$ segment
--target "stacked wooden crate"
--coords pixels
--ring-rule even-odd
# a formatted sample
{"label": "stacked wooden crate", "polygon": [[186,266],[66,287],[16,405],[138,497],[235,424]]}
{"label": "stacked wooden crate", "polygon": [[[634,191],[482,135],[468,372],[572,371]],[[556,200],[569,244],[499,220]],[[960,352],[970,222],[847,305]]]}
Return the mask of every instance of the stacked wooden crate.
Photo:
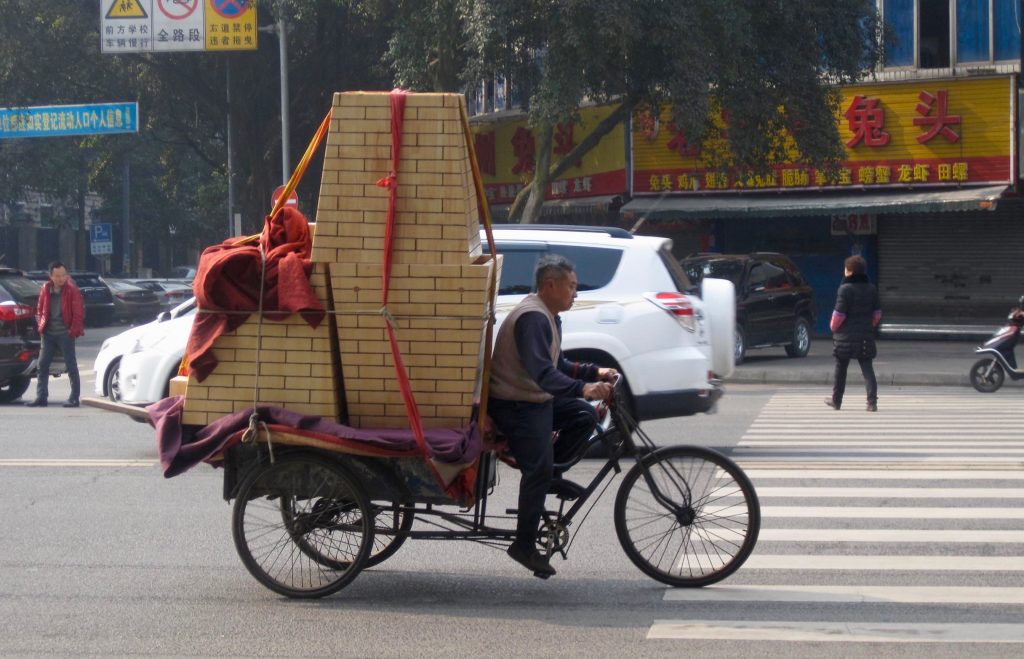
{"label": "stacked wooden crate", "polygon": [[[253,373],[260,372],[258,402],[346,421],[356,427],[400,428],[409,426],[386,331],[386,314],[394,319],[399,346],[425,427],[460,427],[467,422],[479,382],[490,273],[501,264],[482,255],[479,231],[477,197],[462,121],[463,97],[455,94],[408,95],[404,115],[389,296],[386,312],[382,311],[382,283],[386,216],[390,191],[376,183],[391,174],[391,113],[389,93],[336,93],[327,143],[312,255],[315,264],[314,289],[330,313],[326,322],[313,331],[296,315],[284,323],[262,322],[262,349],[256,350],[253,318],[235,332],[220,338],[214,348],[221,363],[204,383],[189,382],[184,423],[204,423],[252,404]],[[337,342],[329,340],[331,323],[336,329]],[[336,394],[343,389],[343,405]],[[272,336],[266,330],[279,326]]]}

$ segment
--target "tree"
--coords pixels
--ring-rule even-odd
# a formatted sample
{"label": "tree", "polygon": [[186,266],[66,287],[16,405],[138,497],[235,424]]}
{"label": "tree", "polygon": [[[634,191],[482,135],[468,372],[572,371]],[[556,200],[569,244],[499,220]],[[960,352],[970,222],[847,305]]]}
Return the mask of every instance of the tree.
{"label": "tree", "polygon": [[[876,65],[880,52],[879,20],[873,0],[825,0],[813,3],[753,0],[690,0],[646,0],[464,0],[460,2],[427,2],[433,10],[448,9],[461,25],[468,58],[452,58],[453,66],[465,61],[460,78],[464,85],[502,75],[513,82],[525,102],[538,137],[538,161],[535,173],[516,199],[509,216],[524,222],[537,221],[548,181],[562,174],[619,122],[643,104],[657,108],[671,103],[673,121],[694,143],[719,141],[725,147],[709,152],[709,166],[763,171],[772,164],[793,158],[824,169],[835,165],[844,155],[834,117],[840,99],[835,86],[854,82]],[[584,100],[617,102],[613,121],[603,122],[579,145],[554,163],[548,162],[553,126],[569,119]],[[394,70],[414,85],[430,78],[424,60],[392,48],[388,53]],[[715,119],[723,114],[729,117],[727,127]],[[791,134],[796,151],[786,143]]]}

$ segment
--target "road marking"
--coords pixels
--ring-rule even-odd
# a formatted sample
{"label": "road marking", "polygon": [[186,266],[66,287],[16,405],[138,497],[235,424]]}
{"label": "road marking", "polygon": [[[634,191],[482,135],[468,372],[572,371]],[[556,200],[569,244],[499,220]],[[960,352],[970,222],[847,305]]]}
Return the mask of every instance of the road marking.
{"label": "road marking", "polygon": [[104,459],[43,459],[0,459],[0,467],[152,467],[158,465],[158,461],[154,460]]}
{"label": "road marking", "polygon": [[897,488],[861,487],[756,487],[756,491],[760,499],[769,497],[818,498],[893,498],[916,499],[951,499],[955,500],[970,499],[1024,499],[1024,488]]}
{"label": "road marking", "polygon": [[1018,605],[1024,604],[1024,587],[963,587],[941,586],[849,586],[831,585],[825,586],[803,585],[715,585],[697,589],[667,589],[664,597],[664,601],[709,602],[760,602],[873,603],[928,604],[995,604]]}
{"label": "road marking", "polygon": [[923,543],[1024,543],[1024,530],[940,529],[834,529],[808,528],[804,529],[774,528],[767,529],[761,528],[758,538],[759,542],[856,542]]}
{"label": "road marking", "polygon": [[747,467],[750,461],[740,461],[741,465],[748,476],[753,479],[779,479],[880,480],[1024,480],[1024,470],[968,470],[964,469],[950,470],[938,470],[931,465],[926,469],[906,469],[909,465],[904,462],[899,469],[886,469],[882,464],[874,469],[834,469],[812,468],[804,469],[792,468],[793,464],[787,464],[787,468],[765,468]]}
{"label": "road marking", "polygon": [[[794,518],[819,517],[828,519],[843,518],[873,519],[1024,519],[1024,507],[1006,508],[934,507],[882,507],[812,506],[763,506],[761,509],[762,517],[775,518]],[[1024,557],[1020,560],[1024,567]]]}
{"label": "road marking", "polygon": [[785,641],[831,642],[948,643],[1024,643],[1024,624],[1006,624],[891,622],[801,622],[779,621],[727,621],[693,620],[685,621],[657,620],[648,632],[647,639]]}
{"label": "road marking", "polygon": [[[932,465],[944,463],[948,463],[960,465],[967,461],[975,463],[989,463],[1001,466],[1005,463],[1011,463],[1024,465],[1024,456],[985,455],[972,460],[969,455],[942,456],[921,455],[906,459],[908,463],[924,463]],[[851,461],[862,461],[869,463],[872,459],[867,451],[851,451],[849,456],[843,456],[839,450],[834,451],[814,451],[812,452],[830,453],[828,459],[836,462]],[[789,463],[793,456],[784,454],[757,453],[738,447],[732,451],[755,454],[748,457],[768,462],[777,461],[785,461]],[[892,459],[881,454],[877,460],[890,460]],[[811,451],[800,451],[801,455]],[[906,453],[909,451],[895,451],[899,453]],[[957,451],[962,454],[968,451]],[[1024,470],[1020,473],[1024,478]]]}
{"label": "road marking", "polygon": [[965,441],[931,441],[927,440],[893,441],[884,438],[870,441],[848,441],[827,439],[817,440],[810,440],[802,438],[790,440],[741,440],[737,446],[752,447],[777,447],[781,446],[790,447],[794,446],[803,447],[875,447],[879,446],[888,447],[962,447],[972,450],[981,447],[1024,447],[1024,442],[974,442],[969,440]]}
{"label": "road marking", "polygon": [[[801,453],[855,453],[859,455],[866,453],[898,453],[903,454],[918,453],[930,455],[947,455],[956,454],[985,455],[986,460],[1002,461],[999,456],[1005,456],[1008,461],[1024,461],[1024,448],[977,448],[971,447],[953,448],[933,447],[929,445],[921,445],[902,448],[878,445],[867,448],[847,448],[852,445],[838,446],[822,446],[797,446]],[[737,453],[752,453],[775,447],[752,447],[745,444],[741,444],[732,450]],[[935,460],[940,460],[945,458],[936,457]]]}
{"label": "road marking", "polygon": [[839,570],[876,571],[998,571],[1017,572],[1024,571],[1024,560],[1019,556],[941,556],[869,555],[827,555],[759,554],[755,552],[743,565],[741,570],[759,569],[764,570]]}

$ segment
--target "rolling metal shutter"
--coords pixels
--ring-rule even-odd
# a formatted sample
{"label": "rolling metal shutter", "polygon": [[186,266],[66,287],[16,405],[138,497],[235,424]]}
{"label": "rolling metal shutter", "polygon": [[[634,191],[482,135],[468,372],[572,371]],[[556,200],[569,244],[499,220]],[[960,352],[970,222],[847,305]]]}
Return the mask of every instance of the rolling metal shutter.
{"label": "rolling metal shutter", "polygon": [[884,316],[889,322],[934,323],[992,326],[998,324],[1024,291],[1024,205],[1017,200],[1003,199],[994,211],[885,215],[878,220],[878,284]]}

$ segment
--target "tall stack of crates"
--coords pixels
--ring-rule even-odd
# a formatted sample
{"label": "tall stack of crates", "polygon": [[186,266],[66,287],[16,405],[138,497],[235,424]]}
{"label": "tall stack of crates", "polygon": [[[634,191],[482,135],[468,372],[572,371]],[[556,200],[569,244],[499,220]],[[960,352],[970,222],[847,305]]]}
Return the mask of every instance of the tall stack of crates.
{"label": "tall stack of crates", "polygon": [[[311,331],[297,315],[289,319],[284,336],[274,335],[273,350],[289,350],[288,338],[301,336],[296,323],[310,331],[282,366],[310,365],[310,385],[284,375],[272,383],[285,385],[281,391],[267,387],[259,402],[338,419],[362,428],[403,428],[409,426],[386,331],[386,315],[394,318],[399,347],[425,427],[462,427],[468,420],[480,375],[486,324],[489,278],[499,262],[482,255],[477,196],[463,125],[463,97],[456,94],[409,94],[406,100],[397,184],[397,205],[387,311],[381,307],[385,227],[390,190],[376,183],[392,173],[391,111],[389,93],[347,92],[335,94],[326,150],[312,255],[315,266],[314,288],[330,314],[320,330]],[[244,376],[233,372],[246,350],[236,347],[251,335],[252,319],[233,334],[223,336],[213,348],[221,363],[204,384],[188,383],[185,424],[205,413],[205,422],[252,404],[252,379],[245,397]],[[251,354],[263,373],[268,329],[280,323],[263,321],[263,349]],[[320,388],[324,372],[332,373],[332,391]],[[236,363],[226,370],[220,342]],[[336,343],[327,338],[329,322],[336,328]],[[204,403],[193,405],[193,391],[200,391]]]}

